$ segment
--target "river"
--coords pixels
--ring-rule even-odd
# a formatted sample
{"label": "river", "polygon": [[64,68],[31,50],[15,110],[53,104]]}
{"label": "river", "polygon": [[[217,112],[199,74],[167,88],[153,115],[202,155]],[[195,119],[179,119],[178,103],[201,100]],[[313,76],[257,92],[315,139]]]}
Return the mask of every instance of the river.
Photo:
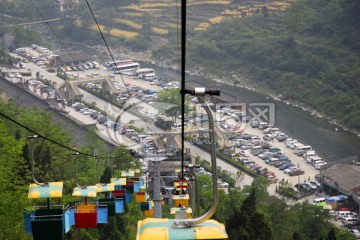
{"label": "river", "polygon": [[[186,78],[187,83],[201,84],[201,85],[212,88],[219,88],[223,93],[232,95],[237,101],[239,103],[246,103],[247,105],[251,103],[271,103],[275,104],[275,126],[280,128],[285,133],[290,136],[307,145],[311,145],[322,158],[329,162],[356,155],[360,157],[360,138],[354,134],[341,130],[335,131],[336,126],[330,123],[325,119],[317,118],[300,109],[272,99],[263,94],[248,90],[244,88],[236,87],[224,84],[219,87],[215,81],[204,77],[187,75]],[[143,68],[147,67],[155,69],[157,75],[166,79],[172,78],[174,81],[179,79],[174,72],[152,64],[144,62],[141,62],[141,67]]]}

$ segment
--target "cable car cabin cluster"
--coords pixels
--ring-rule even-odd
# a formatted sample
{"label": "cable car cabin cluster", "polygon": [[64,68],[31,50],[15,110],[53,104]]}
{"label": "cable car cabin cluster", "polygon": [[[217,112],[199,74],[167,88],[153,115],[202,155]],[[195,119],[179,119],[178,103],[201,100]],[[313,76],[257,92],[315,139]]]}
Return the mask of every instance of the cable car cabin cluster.
{"label": "cable car cabin cluster", "polygon": [[[62,198],[63,182],[35,183],[30,185],[28,194],[28,198],[36,199],[43,198],[47,199],[47,205],[43,206],[35,206],[30,210],[25,210],[24,215],[24,220],[25,232],[33,235],[33,240],[63,240],[66,233],[70,230],[73,225],[76,228],[96,228],[98,224],[104,224],[108,223],[108,217],[114,216],[118,214],[124,213],[124,205],[130,202],[132,193],[136,193],[144,189],[144,180],[136,176],[141,170],[131,170],[127,171],[121,171],[121,178],[112,178],[110,183],[106,184],[101,183],[91,186],[78,186],[73,189],[72,196],[82,197],[83,201],[72,206],[56,205],[50,205],[50,198]],[[94,200],[90,201],[89,198],[97,198]],[[98,197],[101,193],[105,196]]]}
{"label": "cable car cabin cluster", "polygon": [[[174,207],[170,209],[170,213],[175,216],[175,219],[167,219],[148,218],[138,222],[137,240],[149,240],[154,239],[161,240],[178,239],[176,240],[208,239],[227,239],[227,236],[224,225],[214,220],[208,220],[196,226],[187,228],[174,228],[174,224],[177,219],[191,219],[192,215],[192,209],[189,205],[189,195],[187,192],[188,184],[186,180],[178,180],[174,182],[173,199]],[[137,200],[145,200],[144,194],[139,191],[136,195]],[[145,204],[149,202],[141,202]]]}
{"label": "cable car cabin cluster", "polygon": [[174,182],[173,199],[174,203],[174,207],[170,209],[170,213],[176,216],[179,214],[185,214],[186,212],[186,218],[190,218],[192,214],[192,210],[189,206],[189,195],[187,191],[188,184],[186,180],[178,180]]}

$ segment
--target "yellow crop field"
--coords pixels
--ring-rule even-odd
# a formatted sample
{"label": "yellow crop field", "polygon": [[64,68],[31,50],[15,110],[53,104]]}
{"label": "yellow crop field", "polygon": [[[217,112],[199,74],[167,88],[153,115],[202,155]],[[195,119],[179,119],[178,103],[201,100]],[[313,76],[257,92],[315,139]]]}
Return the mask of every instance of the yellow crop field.
{"label": "yellow crop field", "polygon": [[275,1],[269,4],[270,5],[285,6],[289,6],[290,4],[291,3],[283,2]]}
{"label": "yellow crop field", "polygon": [[121,23],[136,29],[139,30],[141,30],[142,29],[142,25],[137,23],[130,20],[123,19],[117,18],[115,18],[114,21],[118,23]]}
{"label": "yellow crop field", "polygon": [[224,15],[228,15],[232,16],[241,15],[241,12],[240,12],[236,10],[231,10],[227,9],[225,10],[220,14]]}
{"label": "yellow crop field", "polygon": [[[98,26],[95,24],[91,26],[90,29],[97,31],[98,31]],[[105,29],[104,25],[99,25],[100,30],[105,33],[107,32]]]}
{"label": "yellow crop field", "polygon": [[203,31],[208,29],[211,25],[208,23],[201,23],[197,25],[194,29],[196,31]]}
{"label": "yellow crop field", "polygon": [[152,31],[158,34],[163,35],[167,35],[169,31],[166,29],[159,28],[155,27],[152,27]]}
{"label": "yellow crop field", "polygon": [[121,30],[119,29],[114,28],[110,30],[109,33],[113,36],[117,37],[121,36],[127,38],[132,38],[137,36],[139,34],[135,32]]}
{"label": "yellow crop field", "polygon": [[219,16],[212,18],[208,20],[211,24],[218,24],[222,22],[225,18],[224,16]]}
{"label": "yellow crop field", "polygon": [[[166,23],[166,25],[172,28],[176,28],[179,27],[180,28],[180,26],[179,26],[175,23]],[[180,25],[180,23],[178,24]]]}
{"label": "yellow crop field", "polygon": [[80,19],[76,19],[75,21],[75,25],[78,27],[82,27],[83,23]]}
{"label": "yellow crop field", "polygon": [[189,6],[202,5],[206,4],[209,5],[227,5],[231,3],[231,1],[198,1],[200,2],[196,2],[188,3]]}
{"label": "yellow crop field", "polygon": [[142,8],[141,6],[139,7],[136,5],[133,5],[129,6],[121,7],[118,9],[127,10],[132,10],[140,12],[151,12],[160,11],[163,9],[152,8],[146,9],[148,8]]}
{"label": "yellow crop field", "polygon": [[134,17],[140,17],[144,14],[143,13],[139,12],[125,12],[124,14],[125,16]]}
{"label": "yellow crop field", "polygon": [[148,3],[140,3],[140,7],[150,8],[157,7],[163,8],[168,7],[169,7],[169,4],[167,3],[156,3],[150,2]]}

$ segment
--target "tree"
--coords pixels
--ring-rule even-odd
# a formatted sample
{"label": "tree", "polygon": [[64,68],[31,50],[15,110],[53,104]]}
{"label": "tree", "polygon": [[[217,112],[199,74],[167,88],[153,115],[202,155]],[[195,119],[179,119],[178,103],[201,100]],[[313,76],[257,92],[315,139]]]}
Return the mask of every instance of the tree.
{"label": "tree", "polygon": [[336,236],[335,228],[333,226],[328,233],[328,236],[327,234],[326,240],[336,240],[337,239]]}
{"label": "tree", "polygon": [[240,208],[234,208],[232,212],[226,222],[226,229],[228,233],[230,239],[273,239],[272,231],[269,220],[263,212],[256,210],[256,202],[255,189],[253,189],[246,199],[245,199]]}
{"label": "tree", "polygon": [[[166,114],[164,115],[171,116],[173,120],[173,122],[176,122],[176,117],[180,116],[181,110],[180,103],[181,97],[179,93],[179,89],[167,89],[169,90],[165,90],[158,93],[157,104],[161,109],[161,111]],[[185,105],[185,113],[189,111],[189,105],[187,102]],[[188,101],[188,97],[186,97],[186,101]]]}
{"label": "tree", "polygon": [[294,232],[293,235],[293,240],[302,240],[300,233],[296,232]]}

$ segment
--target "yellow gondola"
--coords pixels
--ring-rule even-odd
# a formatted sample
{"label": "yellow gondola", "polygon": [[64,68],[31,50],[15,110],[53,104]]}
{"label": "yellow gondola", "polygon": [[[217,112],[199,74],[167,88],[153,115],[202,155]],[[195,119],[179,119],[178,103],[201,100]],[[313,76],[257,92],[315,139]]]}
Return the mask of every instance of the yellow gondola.
{"label": "yellow gondola", "polygon": [[207,239],[228,239],[227,233],[226,233],[224,225],[214,220],[208,220],[202,223],[190,228],[174,228],[173,226],[177,220],[173,219],[161,219],[149,218],[138,222],[138,227],[137,236],[136,240],[155,240],[153,239],[162,240],[178,240]]}
{"label": "yellow gondola", "polygon": [[65,227],[65,216],[66,208],[62,205],[50,205],[50,198],[58,198],[62,197],[63,186],[63,182],[50,182],[40,183],[35,179],[34,172],[34,148],[35,140],[39,137],[36,135],[29,137],[35,139],[31,146],[32,166],[32,176],[35,183],[30,184],[28,194],[28,198],[33,199],[38,199],[43,198],[47,199],[47,206],[34,206],[30,211],[26,210],[24,213],[24,220],[25,232],[32,234],[34,240],[42,240],[49,239],[60,240],[64,239],[64,235],[69,229],[69,227]]}

